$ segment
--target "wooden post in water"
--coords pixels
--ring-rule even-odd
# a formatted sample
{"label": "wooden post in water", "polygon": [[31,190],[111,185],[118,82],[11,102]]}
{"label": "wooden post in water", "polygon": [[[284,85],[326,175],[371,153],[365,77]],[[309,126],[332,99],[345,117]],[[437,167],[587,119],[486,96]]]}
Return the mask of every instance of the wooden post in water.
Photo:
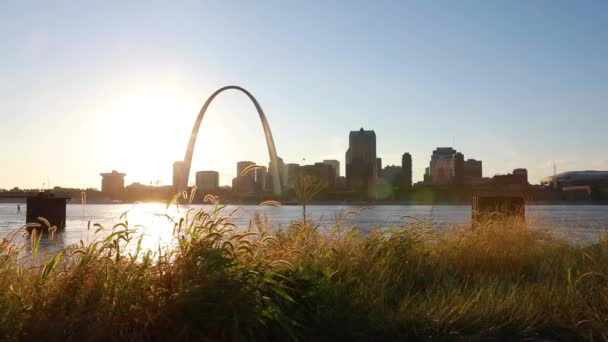
{"label": "wooden post in water", "polygon": [[[38,219],[40,217],[45,219],[49,222],[51,226],[56,226],[58,231],[61,231],[65,229],[66,217],[66,209],[67,203],[70,199],[69,195],[50,192],[39,192],[38,194],[27,196],[27,204],[26,223],[40,223],[42,226],[42,231],[47,231],[49,227],[42,221]],[[32,230],[32,228],[28,228],[28,232]]]}

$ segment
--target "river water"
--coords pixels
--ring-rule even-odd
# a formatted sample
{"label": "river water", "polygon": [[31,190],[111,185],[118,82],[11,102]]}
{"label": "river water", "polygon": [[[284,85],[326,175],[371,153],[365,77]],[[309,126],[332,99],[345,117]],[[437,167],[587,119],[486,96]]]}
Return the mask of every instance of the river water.
{"label": "river water", "polygon": [[[54,241],[43,241],[42,248],[50,251],[83,241],[89,242],[110,231],[114,224],[121,222],[120,215],[128,211],[127,217],[131,227],[142,225],[136,229],[145,236],[144,245],[148,248],[157,248],[159,244],[166,245],[172,241],[173,224],[166,216],[177,217],[185,213],[186,207],[166,209],[164,204],[147,204],[112,204],[108,205],[92,204],[87,205],[71,204],[67,205],[67,222],[65,232],[59,233]],[[309,205],[307,209],[308,217],[323,228],[329,229],[339,221],[345,226],[352,227],[364,231],[370,228],[384,228],[400,225],[413,220],[409,217],[432,221],[439,230],[451,225],[465,224],[470,221],[471,209],[470,205],[374,205],[370,206],[352,205]],[[598,205],[535,205],[526,207],[526,220],[532,228],[547,229],[557,235],[564,235],[573,241],[592,242],[608,230],[608,206]],[[274,229],[286,228],[291,222],[302,219],[302,208],[298,206],[285,206],[279,207],[248,205],[226,206],[223,212],[227,214],[237,209],[231,219],[239,228],[247,228],[256,214],[270,219],[269,226]],[[16,204],[2,203],[0,207],[0,235],[4,236],[25,223],[26,206],[22,204],[20,214]],[[105,228],[100,234],[95,234],[94,222],[100,224]],[[191,207],[212,210],[212,205]]]}

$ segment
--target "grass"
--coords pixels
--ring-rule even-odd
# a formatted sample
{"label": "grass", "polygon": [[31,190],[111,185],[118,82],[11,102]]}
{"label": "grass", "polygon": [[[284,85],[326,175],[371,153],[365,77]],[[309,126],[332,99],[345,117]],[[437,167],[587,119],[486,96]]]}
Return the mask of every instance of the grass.
{"label": "grass", "polygon": [[347,228],[341,223],[323,232],[309,220],[293,224],[283,231],[270,231],[261,219],[245,230],[232,226],[229,216],[220,215],[222,205],[209,212],[189,210],[186,216],[174,224],[175,246],[159,251],[142,250],[140,238],[124,217],[103,240],[66,248],[53,255],[35,255],[41,234],[32,234],[32,248],[16,246],[8,235],[0,245],[0,334],[6,340],[260,340],[498,340],[509,339],[608,340],[608,238],[586,246],[577,245],[543,232],[529,230],[523,223],[514,220],[488,222],[473,230],[466,227],[453,227],[444,232],[434,229],[432,222],[416,221],[383,231],[373,230],[363,233]]}

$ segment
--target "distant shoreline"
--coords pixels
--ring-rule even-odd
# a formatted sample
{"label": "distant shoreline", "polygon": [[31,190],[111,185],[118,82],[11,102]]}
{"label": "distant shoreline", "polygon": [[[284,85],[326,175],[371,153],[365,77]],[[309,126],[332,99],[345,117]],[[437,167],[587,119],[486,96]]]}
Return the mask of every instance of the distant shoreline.
{"label": "distant shoreline", "polygon": [[[380,201],[376,202],[358,201],[314,201],[306,205],[319,206],[376,206],[380,205],[397,206],[439,205],[454,206],[469,206],[472,204],[467,202],[453,203],[449,203],[441,202],[437,203],[423,202],[414,203],[407,201]],[[608,201],[537,201],[533,202],[528,202],[525,204],[531,206],[540,205],[570,205],[574,206],[587,205],[608,205]],[[118,203],[110,201],[90,201],[85,205],[101,205],[122,204],[151,203],[166,204],[166,202],[160,201],[156,201],[126,202]],[[234,205],[258,205],[264,201],[262,200],[258,201],[242,201],[236,202],[232,201],[226,202],[221,202],[221,204]],[[21,200],[17,200],[13,198],[0,198],[0,204],[8,204],[23,205],[26,203],[25,199]],[[302,204],[291,201],[285,202],[279,202],[283,206],[299,206]],[[80,200],[72,200],[67,204],[77,205],[81,205]],[[202,205],[210,203],[194,202],[193,205]]]}

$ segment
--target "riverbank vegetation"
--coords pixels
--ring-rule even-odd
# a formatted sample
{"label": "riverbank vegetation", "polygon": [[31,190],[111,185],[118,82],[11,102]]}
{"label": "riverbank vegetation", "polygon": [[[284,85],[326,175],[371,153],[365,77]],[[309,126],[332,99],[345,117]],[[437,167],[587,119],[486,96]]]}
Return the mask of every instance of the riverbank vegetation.
{"label": "riverbank vegetation", "polygon": [[[7,235],[0,246],[0,335],[7,340],[285,340],[455,340],[547,338],[561,340],[608,339],[608,239],[601,239],[593,245],[580,246],[542,232],[529,230],[521,221],[489,222],[472,231],[467,225],[439,232],[431,223],[405,217],[403,226],[381,230],[360,230],[347,228],[339,219],[335,226],[322,229],[309,220],[296,222],[281,231],[270,230],[263,220],[253,220],[251,227],[234,227],[229,216],[221,216],[218,203],[212,211],[190,211],[174,224],[175,245],[157,250],[143,250],[140,238],[125,217],[104,238],[92,243],[69,247],[48,256],[37,251],[40,234],[31,234],[31,245],[19,247]],[[344,215],[366,215],[364,211]]]}

